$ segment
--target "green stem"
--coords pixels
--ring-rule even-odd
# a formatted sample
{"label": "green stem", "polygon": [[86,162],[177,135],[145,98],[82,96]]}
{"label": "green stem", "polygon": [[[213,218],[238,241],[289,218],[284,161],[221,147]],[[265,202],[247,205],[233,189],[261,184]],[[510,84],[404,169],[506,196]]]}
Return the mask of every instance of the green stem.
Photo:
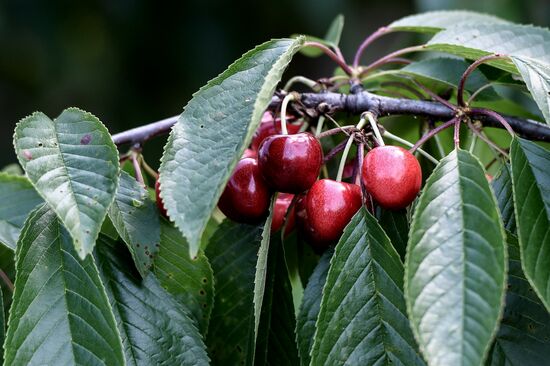
{"label": "green stem", "polygon": [[320,115],[322,116],[319,116],[318,121],[316,128],[315,135],[317,137],[319,137],[319,135],[322,131],[325,119],[324,115]]}
{"label": "green stem", "polygon": [[282,102],[281,113],[281,130],[283,135],[288,135],[287,124],[286,117],[286,113],[288,105],[289,102],[295,99],[294,94],[289,94],[284,97],[284,98]]}
{"label": "green stem", "polygon": [[385,146],[385,144],[378,128],[377,123],[374,116],[371,112],[367,112],[363,114],[368,118],[366,119],[368,119],[375,136],[376,139],[380,147],[381,146]]}
{"label": "green stem", "polygon": [[318,84],[315,81],[305,77],[301,76],[295,76],[288,80],[283,89],[283,90],[288,91],[293,84],[298,83],[302,84],[315,91],[319,91],[314,87]]}
{"label": "green stem", "polygon": [[[352,133],[348,139],[343,152],[336,179],[339,183],[342,179],[343,173],[348,155],[350,150],[353,143],[353,141],[354,137]],[[356,127],[357,131],[358,130],[362,129],[366,122],[366,120],[364,116],[362,116],[359,122]]]}

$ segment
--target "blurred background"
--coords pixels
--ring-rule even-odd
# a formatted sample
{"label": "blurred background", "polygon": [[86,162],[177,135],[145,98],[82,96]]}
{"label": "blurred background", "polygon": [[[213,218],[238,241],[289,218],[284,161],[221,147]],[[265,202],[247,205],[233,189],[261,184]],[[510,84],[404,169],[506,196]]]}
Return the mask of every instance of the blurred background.
{"label": "blurred background", "polygon": [[[54,119],[65,107],[76,106],[93,113],[114,133],[180,113],[193,92],[222,71],[243,53],[270,38],[285,37],[295,33],[323,36],[332,19],[340,13],[346,17],[341,46],[345,56],[351,59],[357,46],[370,32],[403,16],[422,11],[441,9],[470,9],[494,14],[513,21],[544,26],[550,26],[550,0],[292,0],[264,1],[252,0],[233,2],[218,0],[187,0],[168,5],[164,2],[140,0],[107,0],[85,1],[53,0],[0,0],[0,167],[16,160],[12,145],[12,134],[16,122],[34,111],[42,111]],[[297,56],[287,75],[296,73],[313,78],[332,75],[333,65],[325,58],[313,59]],[[369,52],[379,56],[413,40],[414,35],[398,33],[375,43]],[[145,152],[150,162],[156,166],[164,140],[158,139],[146,145]]]}

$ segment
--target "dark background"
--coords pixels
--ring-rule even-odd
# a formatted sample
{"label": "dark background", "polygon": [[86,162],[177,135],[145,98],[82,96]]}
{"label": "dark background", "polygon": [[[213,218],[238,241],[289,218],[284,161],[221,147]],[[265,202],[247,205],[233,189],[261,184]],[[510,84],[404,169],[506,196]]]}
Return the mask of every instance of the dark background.
{"label": "dark background", "polygon": [[[180,113],[194,91],[223,70],[243,53],[266,40],[298,33],[322,36],[336,14],[343,13],[346,22],[340,45],[349,62],[357,46],[365,36],[377,28],[403,16],[424,10],[464,8],[487,12],[518,22],[548,26],[550,21],[550,1],[544,0],[387,0],[377,1],[355,0],[306,0],[250,1],[196,0],[167,5],[168,2],[139,0],[61,1],[0,0],[0,166],[16,161],[12,146],[12,134],[16,122],[34,111],[42,111],[53,118],[66,107],[76,106],[96,114],[113,133]],[[325,58],[311,59],[298,55],[288,74],[298,73],[310,77],[330,76],[334,66]],[[410,40],[412,35],[402,34],[384,38],[368,50],[379,56]],[[163,139],[147,144],[145,152],[154,166],[160,156]]]}

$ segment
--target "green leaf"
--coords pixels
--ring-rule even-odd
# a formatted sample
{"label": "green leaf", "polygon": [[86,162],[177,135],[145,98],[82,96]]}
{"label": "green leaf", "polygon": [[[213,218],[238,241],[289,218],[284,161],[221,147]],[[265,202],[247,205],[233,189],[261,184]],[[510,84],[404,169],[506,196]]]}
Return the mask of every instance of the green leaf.
{"label": "green leaf", "polygon": [[388,27],[394,30],[435,33],[452,25],[465,23],[468,24],[509,23],[504,20],[491,15],[469,11],[459,10],[447,10],[445,11],[433,11],[405,17],[391,23]]}
{"label": "green leaf", "polygon": [[[468,68],[469,63],[464,60],[460,59],[445,57],[437,57],[412,63],[397,71],[400,73],[425,78],[445,84],[446,86],[456,88],[464,71]],[[465,86],[465,90],[472,93],[490,83],[487,77],[477,69],[468,77]],[[494,99],[498,98],[497,93],[492,88],[488,88],[479,94],[484,99]]]}
{"label": "green leaf", "polygon": [[321,304],[322,292],[330,266],[330,261],[333,254],[333,250],[329,249],[322,255],[318,264],[315,268],[306,286],[296,321],[296,336],[301,363],[305,366],[310,364],[311,358],[310,354],[313,344],[313,339],[316,327],[315,326],[318,316]]}
{"label": "green leaf", "polygon": [[550,170],[550,152],[532,142],[516,137],[511,144],[511,164],[514,200],[515,204],[515,216],[518,236],[521,252],[522,264],[525,275],[545,305],[550,312]]}
{"label": "green leaf", "polygon": [[5,364],[10,365],[124,365],[124,358],[120,337],[110,305],[93,258],[79,259],[74,249],[70,235],[62,225],[55,213],[46,205],[42,205],[29,216],[22,231],[16,252],[16,264],[17,272],[14,297],[11,309],[5,346]]}
{"label": "green leaf", "polygon": [[485,358],[497,328],[502,311],[506,278],[506,253],[504,232],[496,201],[485,176],[483,168],[475,157],[463,150],[455,150],[442,160],[427,181],[416,208],[411,226],[405,266],[405,296],[411,324],[421,350],[430,365],[480,365]]}
{"label": "green leaf", "polygon": [[208,365],[209,361],[204,343],[194,322],[189,318],[181,304],[169,295],[161,286],[159,282],[154,276],[150,275],[142,280],[129,261],[122,261],[128,255],[125,248],[105,236],[100,236],[98,247],[95,257],[112,306],[123,341],[126,365]]}
{"label": "green leaf", "polygon": [[14,251],[20,232],[25,220],[30,212],[39,204],[43,202],[41,198],[36,192],[27,178],[20,176],[10,175],[6,173],[0,173],[0,202],[3,202],[0,206],[0,242]]}
{"label": "green leaf", "polygon": [[108,209],[114,199],[118,180],[119,164],[117,150],[105,126],[93,115],[75,108],[70,108],[63,111],[61,115],[53,121],[44,114],[37,112],[19,122],[15,130],[14,142],[18,158],[35,188],[51,207],[67,228],[72,237],[78,255],[83,258],[92,251]]}
{"label": "green leaf", "polygon": [[271,238],[268,257],[265,290],[262,303],[259,329],[257,337],[255,357],[255,365],[300,365],[295,337],[296,322],[293,301],[291,285],[285,260],[283,245],[280,235],[276,235]]}
{"label": "green leaf", "polygon": [[200,240],[206,225],[230,175],[259,124],[262,114],[270,102],[275,88],[292,57],[303,44],[303,38],[293,39],[271,40],[246,53],[219,76],[212,80],[197,92],[187,106],[172,130],[162,159],[160,180],[162,188],[161,194],[169,215],[188,240],[191,256],[195,256],[200,246]]}
{"label": "green leaf", "polygon": [[193,258],[189,257],[188,245],[177,228],[162,218],[161,223],[161,235],[159,251],[154,263],[154,271],[161,285],[181,304],[187,308],[198,326],[202,334],[206,334],[214,300],[214,281],[212,269],[202,250]]}
{"label": "green leaf", "polygon": [[11,175],[17,175],[21,176],[25,174],[24,173],[20,165],[16,163],[12,163],[7,165],[2,168],[1,172]]}
{"label": "green leaf", "polygon": [[[344,25],[344,17],[342,14],[338,14],[332,22],[327,31],[324,38],[322,38],[306,35],[305,37],[305,41],[310,42],[315,42],[320,43],[330,48],[334,48],[338,47],[340,41],[341,35]],[[314,47],[304,47],[300,49],[300,53],[308,57],[315,58],[323,55],[323,51],[318,48]],[[290,37],[294,38],[301,37],[301,35],[295,34]]]}
{"label": "green leaf", "polygon": [[149,194],[145,188],[126,172],[121,171],[119,182],[119,186],[113,203],[109,209],[109,217],[116,229],[122,239],[127,245],[138,270],[143,277],[147,274],[153,263],[153,259],[158,251],[160,236],[160,230],[159,217],[155,203],[149,198]]}
{"label": "green leaf", "polygon": [[550,105],[549,101],[550,89],[550,64],[539,62],[536,60],[525,57],[513,56],[512,60],[522,76],[536,103],[545,118],[546,122],[550,125]]}
{"label": "green leaf", "polygon": [[253,300],[254,306],[255,342],[257,338],[260,320],[264,297],[265,291],[268,267],[268,256],[270,244],[272,218],[276,197],[273,197],[270,207],[270,213],[263,226],[262,237],[259,250],[254,281],[254,295]]}
{"label": "green leaf", "polygon": [[214,273],[215,293],[214,304],[206,342],[213,365],[252,365],[254,350],[254,307],[253,303],[255,271],[258,251],[261,239],[261,227],[234,223],[226,220],[219,227],[212,237],[206,250],[206,254],[210,261]]}
{"label": "green leaf", "polygon": [[332,22],[324,38],[324,40],[333,46],[336,47],[339,45],[342,32],[344,25],[344,17],[342,14],[338,14]]}
{"label": "green leaf", "polygon": [[496,197],[505,229],[515,234],[516,229],[515,224],[513,195],[512,180],[509,164],[504,164],[494,178],[491,185]]}
{"label": "green leaf", "polygon": [[375,219],[363,208],[354,217],[345,229],[332,258],[331,263],[323,293],[311,357],[311,365],[365,365],[384,364],[423,365],[424,363],[416,351],[416,345],[406,315],[406,309],[402,291],[403,279],[403,266],[396,251]]}
{"label": "green leaf", "polygon": [[408,239],[409,225],[407,218],[407,212],[404,210],[397,211],[393,210],[380,209],[380,213],[378,217],[379,224],[388,236],[391,242],[402,260],[404,260],[405,256]]}
{"label": "green leaf", "polygon": [[499,60],[487,62],[492,65],[513,73],[520,73],[548,123],[550,123],[550,107],[548,101],[548,92],[550,92],[550,30],[528,25],[506,24],[492,23],[494,24],[460,24],[449,28],[435,35],[428,43],[429,49],[451,53],[471,59],[476,59],[482,56],[493,53],[510,56],[511,62],[507,60]]}
{"label": "green leaf", "polygon": [[508,281],[504,313],[500,323],[500,327],[486,365],[497,366],[534,366],[546,364],[550,358],[550,315],[536,295],[525,277],[521,268],[520,252],[516,237],[509,232],[507,236],[509,259]]}

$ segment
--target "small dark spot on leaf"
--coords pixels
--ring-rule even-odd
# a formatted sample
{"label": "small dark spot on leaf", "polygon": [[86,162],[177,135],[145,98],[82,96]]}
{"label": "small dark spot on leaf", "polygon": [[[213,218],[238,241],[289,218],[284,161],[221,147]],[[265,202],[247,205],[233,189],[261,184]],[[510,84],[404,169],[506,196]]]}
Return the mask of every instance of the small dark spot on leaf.
{"label": "small dark spot on leaf", "polygon": [[30,160],[32,160],[33,157],[31,152],[27,150],[23,150],[22,153],[25,159]]}
{"label": "small dark spot on leaf", "polygon": [[242,347],[239,345],[238,346],[237,344],[236,349],[239,353],[242,353],[243,351]]}
{"label": "small dark spot on leaf", "polygon": [[153,256],[154,255],[149,255],[149,259],[150,257],[152,260]]}
{"label": "small dark spot on leaf", "polygon": [[140,245],[139,243],[138,243],[136,243],[136,247],[138,247],[139,249]]}
{"label": "small dark spot on leaf", "polygon": [[148,249],[148,246],[146,246],[148,245],[144,246],[144,248],[147,252]]}
{"label": "small dark spot on leaf", "polygon": [[204,290],[202,288],[199,292],[200,295],[203,296],[206,294]]}
{"label": "small dark spot on leaf", "polygon": [[90,234],[90,231],[89,230],[85,230],[85,232],[86,234]]}
{"label": "small dark spot on leaf", "polygon": [[147,250],[145,250],[145,254],[148,255],[151,253]]}
{"label": "small dark spot on leaf", "polygon": [[208,282],[207,278],[205,276],[203,279],[202,277],[202,282],[203,284],[207,284]]}
{"label": "small dark spot on leaf", "polygon": [[198,259],[198,258],[199,257],[195,256],[191,259],[194,261]]}
{"label": "small dark spot on leaf", "polygon": [[528,329],[530,332],[534,332],[536,328],[533,323],[529,323],[528,325]]}
{"label": "small dark spot on leaf", "polygon": [[160,247],[160,244],[158,243],[154,245],[158,248]]}
{"label": "small dark spot on leaf", "polygon": [[80,143],[80,144],[84,145],[88,145],[91,141],[92,140],[92,136],[90,134],[86,134],[81,138]]}
{"label": "small dark spot on leaf", "polygon": [[204,306],[202,307],[206,309],[207,308],[207,304],[205,303],[204,302],[202,306]]}
{"label": "small dark spot on leaf", "polygon": [[203,127],[204,129],[204,125],[200,125],[201,130]]}
{"label": "small dark spot on leaf", "polygon": [[38,144],[38,147],[42,147],[43,145],[42,141],[41,143],[40,141]]}

